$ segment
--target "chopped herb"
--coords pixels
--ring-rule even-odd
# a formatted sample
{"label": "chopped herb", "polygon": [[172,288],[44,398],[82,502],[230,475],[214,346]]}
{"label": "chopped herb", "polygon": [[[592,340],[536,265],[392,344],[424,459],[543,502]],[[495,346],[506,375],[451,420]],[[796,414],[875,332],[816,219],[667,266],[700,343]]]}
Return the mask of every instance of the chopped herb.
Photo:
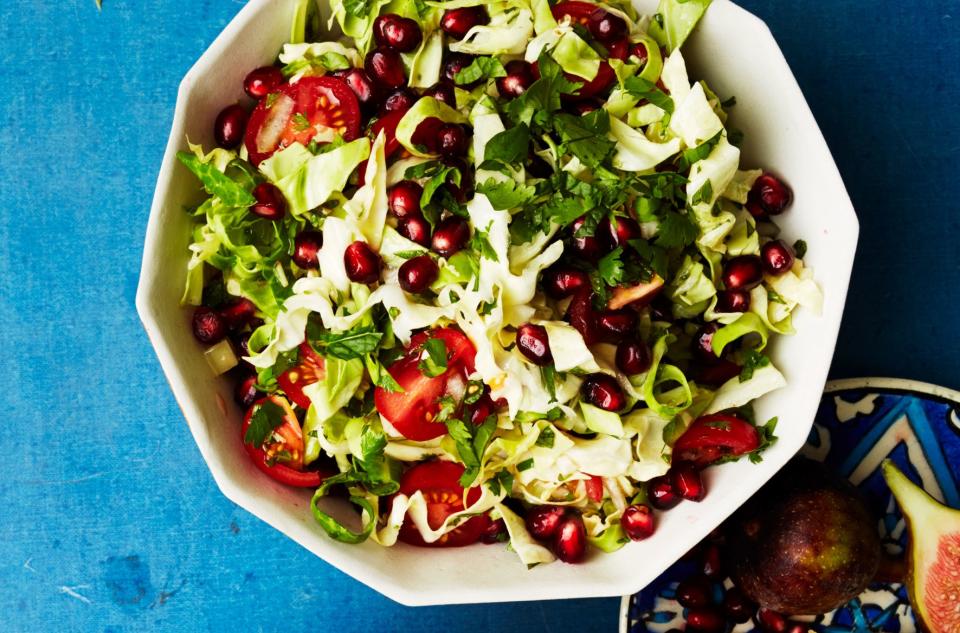
{"label": "chopped herb", "polygon": [[476,187],[477,193],[485,194],[494,209],[501,210],[518,208],[532,199],[536,192],[533,186],[520,184],[514,180],[497,181],[491,178]]}
{"label": "chopped herb", "polygon": [[489,225],[487,230],[485,231],[475,227],[470,243],[471,248],[479,254],[481,259],[485,259],[498,262],[499,258],[496,251],[490,243],[489,238]]}
{"label": "chopped herb", "polygon": [[764,367],[769,366],[771,362],[769,357],[762,353],[752,349],[746,351],[739,379],[739,382],[745,382],[753,377],[754,372],[758,369]]}
{"label": "chopped herb", "polygon": [[485,168],[499,169],[501,165],[518,165],[527,159],[530,139],[530,131],[526,123],[519,123],[518,125],[498,133],[489,139],[484,149],[484,159],[480,167]]}
{"label": "chopped herb", "polygon": [[653,83],[637,76],[633,76],[626,79],[623,83],[624,90],[633,96],[645,100],[654,105],[660,108],[669,114],[673,114],[675,107],[673,99],[662,91]]}
{"label": "chopped herb", "polygon": [[495,57],[487,57],[481,56],[475,58],[470,65],[460,70],[455,76],[455,83],[459,85],[467,85],[481,80],[506,76],[506,72],[501,62]]}
{"label": "chopped herb", "polygon": [[733,107],[737,104],[737,100],[735,96],[730,96],[726,101],[721,102],[721,105],[724,109]]}
{"label": "chopped herb", "polygon": [[698,228],[686,213],[678,212],[667,212],[660,222],[654,244],[663,248],[682,248],[693,244],[699,234]]}
{"label": "chopped herb", "polygon": [[374,351],[378,346],[383,334],[375,330],[375,326],[366,326],[356,327],[346,332],[340,333],[325,332],[318,335],[316,341],[323,355],[335,357],[344,360],[359,358]]}
{"label": "chopped herb", "polygon": [[250,423],[244,435],[244,443],[258,447],[262,446],[271,435],[275,429],[285,423],[285,411],[281,406],[268,399],[261,403],[251,417]]}
{"label": "chopped herb", "polygon": [[541,367],[541,376],[543,383],[551,397],[551,402],[556,402],[557,400],[556,393],[557,373],[554,365],[551,363]]}
{"label": "chopped herb", "polygon": [[294,129],[298,132],[306,131],[312,127],[310,122],[304,114],[300,113],[296,113],[292,118]]}
{"label": "chopped herb", "polygon": [[611,155],[615,147],[615,142],[607,137],[610,127],[610,114],[605,110],[601,108],[583,116],[576,116],[564,113],[555,116],[553,120],[553,128],[560,136],[566,149],[588,167],[598,167],[607,157]]}
{"label": "chopped herb", "polygon": [[529,458],[517,464],[517,471],[522,472],[528,470],[534,466],[534,458]]}
{"label": "chopped herb", "polygon": [[427,377],[435,377],[444,373],[447,369],[447,350],[446,345],[442,339],[438,338],[430,338],[423,344],[422,348],[425,354],[417,366]]}
{"label": "chopped herb", "polygon": [[793,249],[797,258],[803,259],[807,252],[808,246],[805,240],[800,239],[795,242],[793,246]]}
{"label": "chopped herb", "polygon": [[381,367],[380,373],[378,379],[377,386],[382,388],[391,393],[401,393],[405,391],[395,380],[386,368]]}
{"label": "chopped herb", "polygon": [[410,250],[400,251],[395,253],[394,255],[399,258],[404,259],[411,259],[423,255],[430,254],[425,250],[416,250],[412,249]]}
{"label": "chopped herb", "polygon": [[554,447],[555,439],[555,433],[552,427],[546,426],[541,431],[536,441],[536,446],[544,447],[549,449]]}

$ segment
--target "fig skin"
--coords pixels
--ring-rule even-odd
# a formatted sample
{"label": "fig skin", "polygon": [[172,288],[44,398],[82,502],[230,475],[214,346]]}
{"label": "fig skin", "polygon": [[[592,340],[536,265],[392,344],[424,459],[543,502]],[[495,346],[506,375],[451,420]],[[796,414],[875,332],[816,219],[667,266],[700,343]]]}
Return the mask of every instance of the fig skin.
{"label": "fig skin", "polygon": [[819,464],[799,457],[789,464],[738,512],[729,529],[729,569],[734,580],[747,596],[763,607],[788,615],[816,614],[831,611],[860,594],[873,580],[881,562],[881,544],[875,520],[857,489]]}

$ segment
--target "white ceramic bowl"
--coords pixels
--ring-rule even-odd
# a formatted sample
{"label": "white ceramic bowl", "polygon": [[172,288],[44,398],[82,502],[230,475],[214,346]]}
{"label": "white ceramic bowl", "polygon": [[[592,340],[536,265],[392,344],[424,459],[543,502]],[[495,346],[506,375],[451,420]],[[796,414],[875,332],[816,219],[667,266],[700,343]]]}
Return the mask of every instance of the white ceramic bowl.
{"label": "white ceramic bowl", "polygon": [[[188,72],[180,86],[174,120],[151,210],[137,300],[138,311],[198,446],[223,494],[324,560],[394,600],[410,605],[595,597],[630,594],[642,588],[737,508],[802,446],[808,434],[831,361],[848,286],[858,232],[856,217],[830,152],[784,58],[765,23],[726,0],[715,0],[697,31],[684,49],[693,77],[704,77],[720,95],[737,97],[731,123],[745,132],[744,165],[768,167],[783,175],[796,192],[796,204],[778,220],[788,239],[804,238],[810,247],[805,261],[814,268],[826,296],[822,317],[801,312],[795,322],[798,335],[778,341],[772,355],[789,380],[789,386],[764,398],[756,407],[760,420],[779,415],[779,441],[760,464],[736,463],[709,470],[709,496],[700,503],[685,502],[663,516],[656,536],[642,543],[631,543],[610,556],[598,553],[581,565],[554,564],[527,570],[507,548],[477,545],[469,548],[424,550],[400,544],[387,549],[370,542],[357,546],[332,541],[315,522],[308,508],[309,492],[283,487],[258,471],[242,449],[239,437],[240,411],[233,403],[229,381],[213,377],[189,328],[190,311],[179,307],[187,255],[189,219],[182,205],[197,202],[197,182],[174,158],[188,138],[212,147],[212,121],[223,106],[242,98],[242,81],[248,70],[273,61],[288,36],[295,0],[251,0]],[[640,11],[653,12],[655,0],[635,0]]]}

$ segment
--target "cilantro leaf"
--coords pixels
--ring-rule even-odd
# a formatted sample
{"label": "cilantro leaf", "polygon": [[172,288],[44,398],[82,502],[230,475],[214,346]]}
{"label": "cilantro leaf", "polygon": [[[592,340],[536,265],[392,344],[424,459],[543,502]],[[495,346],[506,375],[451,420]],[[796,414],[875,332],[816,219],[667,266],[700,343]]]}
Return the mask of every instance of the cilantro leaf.
{"label": "cilantro leaf", "polygon": [[479,426],[469,425],[457,418],[445,420],[449,435],[454,441],[459,456],[465,467],[465,471],[460,479],[460,484],[465,488],[470,486],[479,474],[482,462],[483,455],[496,429],[496,416],[492,415]]}
{"label": "cilantro leaf", "polygon": [[447,369],[447,350],[446,345],[442,339],[438,338],[431,338],[424,342],[422,348],[425,354],[419,363],[418,367],[422,373],[429,377],[435,377],[444,373]]}
{"label": "cilantro leaf", "polygon": [[458,187],[461,182],[461,174],[458,168],[454,166],[444,166],[431,176],[430,180],[424,185],[420,203],[422,208],[426,207],[431,201],[434,195],[440,187],[449,181]]}
{"label": "cilantro leaf", "polygon": [[309,120],[303,113],[296,113],[292,118],[293,125],[295,130],[299,132],[307,130],[311,128],[311,124]]}
{"label": "cilantro leaf", "polygon": [[554,129],[560,136],[567,150],[588,167],[597,167],[612,153],[615,147],[615,142],[607,137],[610,127],[609,113],[601,108],[582,116],[576,116],[568,114],[560,114],[554,117],[553,122]]}
{"label": "cilantro leaf", "polygon": [[494,209],[500,210],[518,208],[535,196],[535,187],[521,184],[513,180],[497,181],[491,178],[476,187],[476,192],[486,195]]}
{"label": "cilantro leaf", "polygon": [[507,76],[507,74],[501,62],[495,57],[487,57],[481,56],[475,58],[470,65],[462,69],[455,75],[454,80],[457,85],[465,85],[473,83],[482,79],[487,79]]}
{"label": "cilantro leaf", "polygon": [[623,249],[618,247],[603,257],[598,263],[598,273],[606,285],[611,286],[616,286],[622,282],[624,277],[624,266],[622,261]]}
{"label": "cilantro leaf", "polygon": [[547,52],[543,51],[537,62],[541,77],[531,85],[526,92],[511,101],[507,107],[507,116],[516,123],[525,123],[529,125],[532,121],[541,126],[545,125],[552,113],[560,109],[561,105],[560,98],[561,94],[572,94],[582,85],[566,79],[559,64]]}
{"label": "cilantro leaf", "polygon": [[207,193],[218,198],[226,205],[232,207],[249,207],[256,202],[252,194],[235,181],[219,170],[211,163],[204,163],[196,155],[186,152],[178,152],[177,157],[202,183]]}
{"label": "cilantro leaf", "polygon": [[488,235],[489,225],[487,232],[476,227],[470,241],[470,245],[473,250],[479,253],[481,259],[487,259],[496,262],[500,261],[497,253],[490,243]]}
{"label": "cilantro leaf", "polygon": [[342,333],[324,332],[317,335],[316,341],[323,349],[323,354],[344,360],[359,358],[374,351],[378,346],[383,334],[379,332],[372,325],[357,327]]}
{"label": "cilantro leaf", "polygon": [[251,417],[250,423],[244,435],[244,443],[260,448],[272,434],[274,430],[283,424],[285,420],[285,411],[281,406],[268,399],[261,403]]}
{"label": "cilantro leaf", "polygon": [[655,244],[663,248],[681,248],[693,244],[699,234],[699,229],[686,213],[674,212],[670,211],[661,219],[655,240]]}

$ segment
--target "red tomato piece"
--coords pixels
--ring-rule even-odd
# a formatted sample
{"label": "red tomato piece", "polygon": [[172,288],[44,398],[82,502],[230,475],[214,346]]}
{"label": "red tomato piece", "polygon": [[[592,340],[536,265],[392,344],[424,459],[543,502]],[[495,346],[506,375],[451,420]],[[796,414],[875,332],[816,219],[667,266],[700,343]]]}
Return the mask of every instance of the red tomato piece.
{"label": "red tomato piece", "polygon": [[[254,403],[247,412],[241,430],[241,439],[248,454],[257,467],[272,478],[284,484],[297,487],[316,488],[328,474],[315,470],[303,471],[303,457],[304,445],[301,427],[287,400],[278,396],[269,396]],[[254,413],[266,400],[284,409],[284,422],[274,430],[270,437],[260,446],[246,443],[245,438]],[[282,452],[286,456],[270,464],[271,459]]]}
{"label": "red tomato piece", "polygon": [[406,113],[406,110],[390,112],[376,120],[370,128],[370,133],[374,141],[382,130],[385,136],[384,152],[386,158],[389,158],[403,148],[396,136],[396,130],[400,121]]}
{"label": "red tomato piece", "polygon": [[[401,479],[399,492],[409,497],[417,491],[422,493],[427,504],[428,525],[433,529],[438,529],[449,516],[464,510],[463,496],[465,491],[458,481],[466,469],[461,465],[452,462],[432,461],[417,464],[404,473]],[[413,523],[408,518],[400,529],[399,539],[412,545],[428,547],[458,547],[476,543],[490,524],[489,516],[484,514],[469,519],[434,543],[426,543]],[[470,488],[467,494],[467,504],[474,504],[481,495],[480,487]]]}
{"label": "red tomato piece", "polygon": [[309,343],[303,342],[299,347],[299,364],[287,370],[277,378],[278,384],[287,396],[291,400],[299,407],[305,410],[309,409],[311,402],[303,391],[304,386],[318,382],[326,377],[324,358],[315,353]]}
{"label": "red tomato piece", "polygon": [[[473,371],[476,351],[469,339],[459,331],[452,328],[441,328],[421,333],[413,337],[405,355],[387,369],[395,381],[403,388],[403,392],[393,392],[380,387],[375,388],[374,401],[378,412],[385,418],[407,439],[423,441],[440,437],[447,432],[446,425],[432,421],[439,410],[439,400],[446,392],[459,398],[458,390],[462,393],[466,375]],[[447,371],[437,376],[427,376],[419,369],[423,344],[430,338],[443,340],[447,351]]]}
{"label": "red tomato piece", "polygon": [[690,462],[700,467],[705,467],[723,458],[740,456],[757,449],[760,444],[760,435],[755,426],[734,416],[722,414],[716,414],[697,418],[675,443],[673,449],[673,460]]}
{"label": "red tomato piece", "polygon": [[257,165],[276,151],[297,142],[306,145],[319,133],[331,129],[348,141],[356,139],[360,133],[361,116],[357,98],[348,86],[336,78],[324,76],[320,77],[304,77],[295,84],[285,84],[259,102],[250,117],[245,137],[245,143],[251,163]]}
{"label": "red tomato piece", "polygon": [[591,475],[589,479],[585,480],[586,492],[589,499],[594,502],[598,503],[602,501],[604,493],[602,477]]}

